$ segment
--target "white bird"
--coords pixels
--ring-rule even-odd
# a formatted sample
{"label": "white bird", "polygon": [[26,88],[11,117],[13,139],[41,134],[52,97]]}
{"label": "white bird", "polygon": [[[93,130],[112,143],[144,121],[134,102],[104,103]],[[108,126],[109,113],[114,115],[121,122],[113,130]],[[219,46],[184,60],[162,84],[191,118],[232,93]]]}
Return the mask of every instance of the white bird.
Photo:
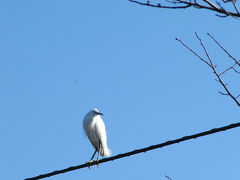
{"label": "white bird", "polygon": [[91,162],[97,152],[98,152],[97,161],[99,160],[99,153],[102,157],[105,156],[110,156],[111,154],[111,152],[107,145],[107,139],[105,125],[100,115],[104,115],[102,113],[98,112],[97,108],[92,110],[90,110],[85,116],[83,120],[83,127],[86,135],[90,141],[93,146],[95,150],[95,151],[90,161]]}

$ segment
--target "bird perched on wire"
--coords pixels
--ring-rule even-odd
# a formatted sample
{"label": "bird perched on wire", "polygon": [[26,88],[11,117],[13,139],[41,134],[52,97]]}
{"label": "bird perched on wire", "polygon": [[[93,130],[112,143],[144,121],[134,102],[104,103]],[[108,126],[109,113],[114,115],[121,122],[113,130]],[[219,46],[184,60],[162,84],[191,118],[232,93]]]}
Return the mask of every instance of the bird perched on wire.
{"label": "bird perched on wire", "polygon": [[99,160],[99,153],[102,157],[105,156],[110,156],[111,154],[111,152],[107,145],[107,139],[105,125],[100,115],[104,115],[97,110],[98,109],[92,109],[94,110],[90,110],[85,116],[83,120],[83,127],[86,135],[95,149],[94,153],[89,162],[93,162],[92,161],[96,153],[97,152],[98,152],[97,161]]}

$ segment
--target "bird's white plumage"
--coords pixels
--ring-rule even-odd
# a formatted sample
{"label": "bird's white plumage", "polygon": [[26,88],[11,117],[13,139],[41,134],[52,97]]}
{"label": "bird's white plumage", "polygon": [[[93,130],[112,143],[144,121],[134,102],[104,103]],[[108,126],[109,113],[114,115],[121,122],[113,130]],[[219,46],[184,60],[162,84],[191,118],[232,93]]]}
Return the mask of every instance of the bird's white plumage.
{"label": "bird's white plumage", "polygon": [[111,152],[107,145],[107,139],[105,125],[100,115],[102,113],[99,113],[97,109],[92,109],[94,110],[90,110],[85,116],[83,120],[83,126],[85,133],[96,151],[103,157],[104,156],[110,156]]}

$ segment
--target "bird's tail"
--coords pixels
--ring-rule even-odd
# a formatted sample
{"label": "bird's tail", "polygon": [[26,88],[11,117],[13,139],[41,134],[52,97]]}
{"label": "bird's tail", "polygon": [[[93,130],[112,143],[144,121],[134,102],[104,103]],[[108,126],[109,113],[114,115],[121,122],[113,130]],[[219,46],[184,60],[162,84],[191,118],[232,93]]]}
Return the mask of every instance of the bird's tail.
{"label": "bird's tail", "polygon": [[107,146],[106,144],[104,147],[103,145],[103,148],[100,154],[102,157],[105,156],[109,157],[111,155],[111,151]]}

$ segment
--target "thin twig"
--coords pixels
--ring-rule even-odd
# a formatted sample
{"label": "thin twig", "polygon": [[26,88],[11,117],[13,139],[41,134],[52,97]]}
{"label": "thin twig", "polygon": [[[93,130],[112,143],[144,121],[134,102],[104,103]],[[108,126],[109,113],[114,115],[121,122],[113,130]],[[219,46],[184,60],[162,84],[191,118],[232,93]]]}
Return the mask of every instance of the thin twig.
{"label": "thin twig", "polygon": [[169,176],[165,175],[166,178],[170,180],[172,180]]}
{"label": "thin twig", "polygon": [[233,69],[236,73],[240,74],[239,70],[238,72],[234,67]]}
{"label": "thin twig", "polygon": [[220,91],[218,92],[222,95],[225,95],[226,96],[230,94],[227,94]]}
{"label": "thin twig", "polygon": [[199,40],[202,47],[203,48],[206,55],[209,61],[211,66],[210,66],[214,71],[214,73],[215,71],[217,75],[217,73],[215,67],[206,49],[202,41],[199,37],[197,33],[195,31],[195,34],[198,39]]}
{"label": "thin twig", "polygon": [[233,5],[235,9],[238,14],[240,13],[236,5],[236,2],[232,1]]}
{"label": "thin twig", "polygon": [[150,4],[148,0],[146,3],[137,1],[135,0],[128,0],[131,2],[141,5],[152,7],[162,8],[169,9],[182,9],[187,8],[193,5],[189,4],[188,4],[180,6],[163,6],[159,3],[155,5],[154,4]]}
{"label": "thin twig", "polygon": [[237,73],[240,73],[237,71],[236,70],[234,67],[238,64],[236,63],[234,64],[228,68],[223,71],[223,72],[218,75],[221,76],[227,72],[228,71],[232,69]]}
{"label": "thin twig", "polygon": [[219,9],[217,6],[210,1],[208,0],[202,0],[205,2],[211,6],[211,7],[215,9]]}
{"label": "thin twig", "polygon": [[228,56],[235,61],[235,63],[239,65],[240,67],[240,61],[236,61],[238,60],[232,56],[218,41],[209,33],[207,33],[208,36],[212,38],[215,42]]}
{"label": "thin twig", "polygon": [[185,47],[195,55],[202,61],[207,64],[207,65],[211,67],[211,65],[198,54],[184,43],[179,39],[178,38],[174,38],[178,41]]}
{"label": "thin twig", "polygon": [[224,131],[238,127],[240,127],[240,122],[236,123],[234,123],[229,125],[218,128],[216,128],[202,132],[195,134],[172,140],[164,142],[165,143],[158,144],[143,148],[134,150],[134,151],[129,152],[121,154],[107,158],[104,158],[98,161],[94,161],[90,163],[87,163],[76,166],[72,166],[68,168],[60,170],[54,171],[50,173],[43,174],[35,177],[29,178],[24,179],[27,180],[36,180],[41,179],[59,174],[64,173],[75,170],[79,169],[84,168],[98,164],[104,163],[110,161],[111,161],[122,158],[145,152],[155,149],[161,148],[185,141],[186,141],[200,137],[206,136],[212,134]]}

